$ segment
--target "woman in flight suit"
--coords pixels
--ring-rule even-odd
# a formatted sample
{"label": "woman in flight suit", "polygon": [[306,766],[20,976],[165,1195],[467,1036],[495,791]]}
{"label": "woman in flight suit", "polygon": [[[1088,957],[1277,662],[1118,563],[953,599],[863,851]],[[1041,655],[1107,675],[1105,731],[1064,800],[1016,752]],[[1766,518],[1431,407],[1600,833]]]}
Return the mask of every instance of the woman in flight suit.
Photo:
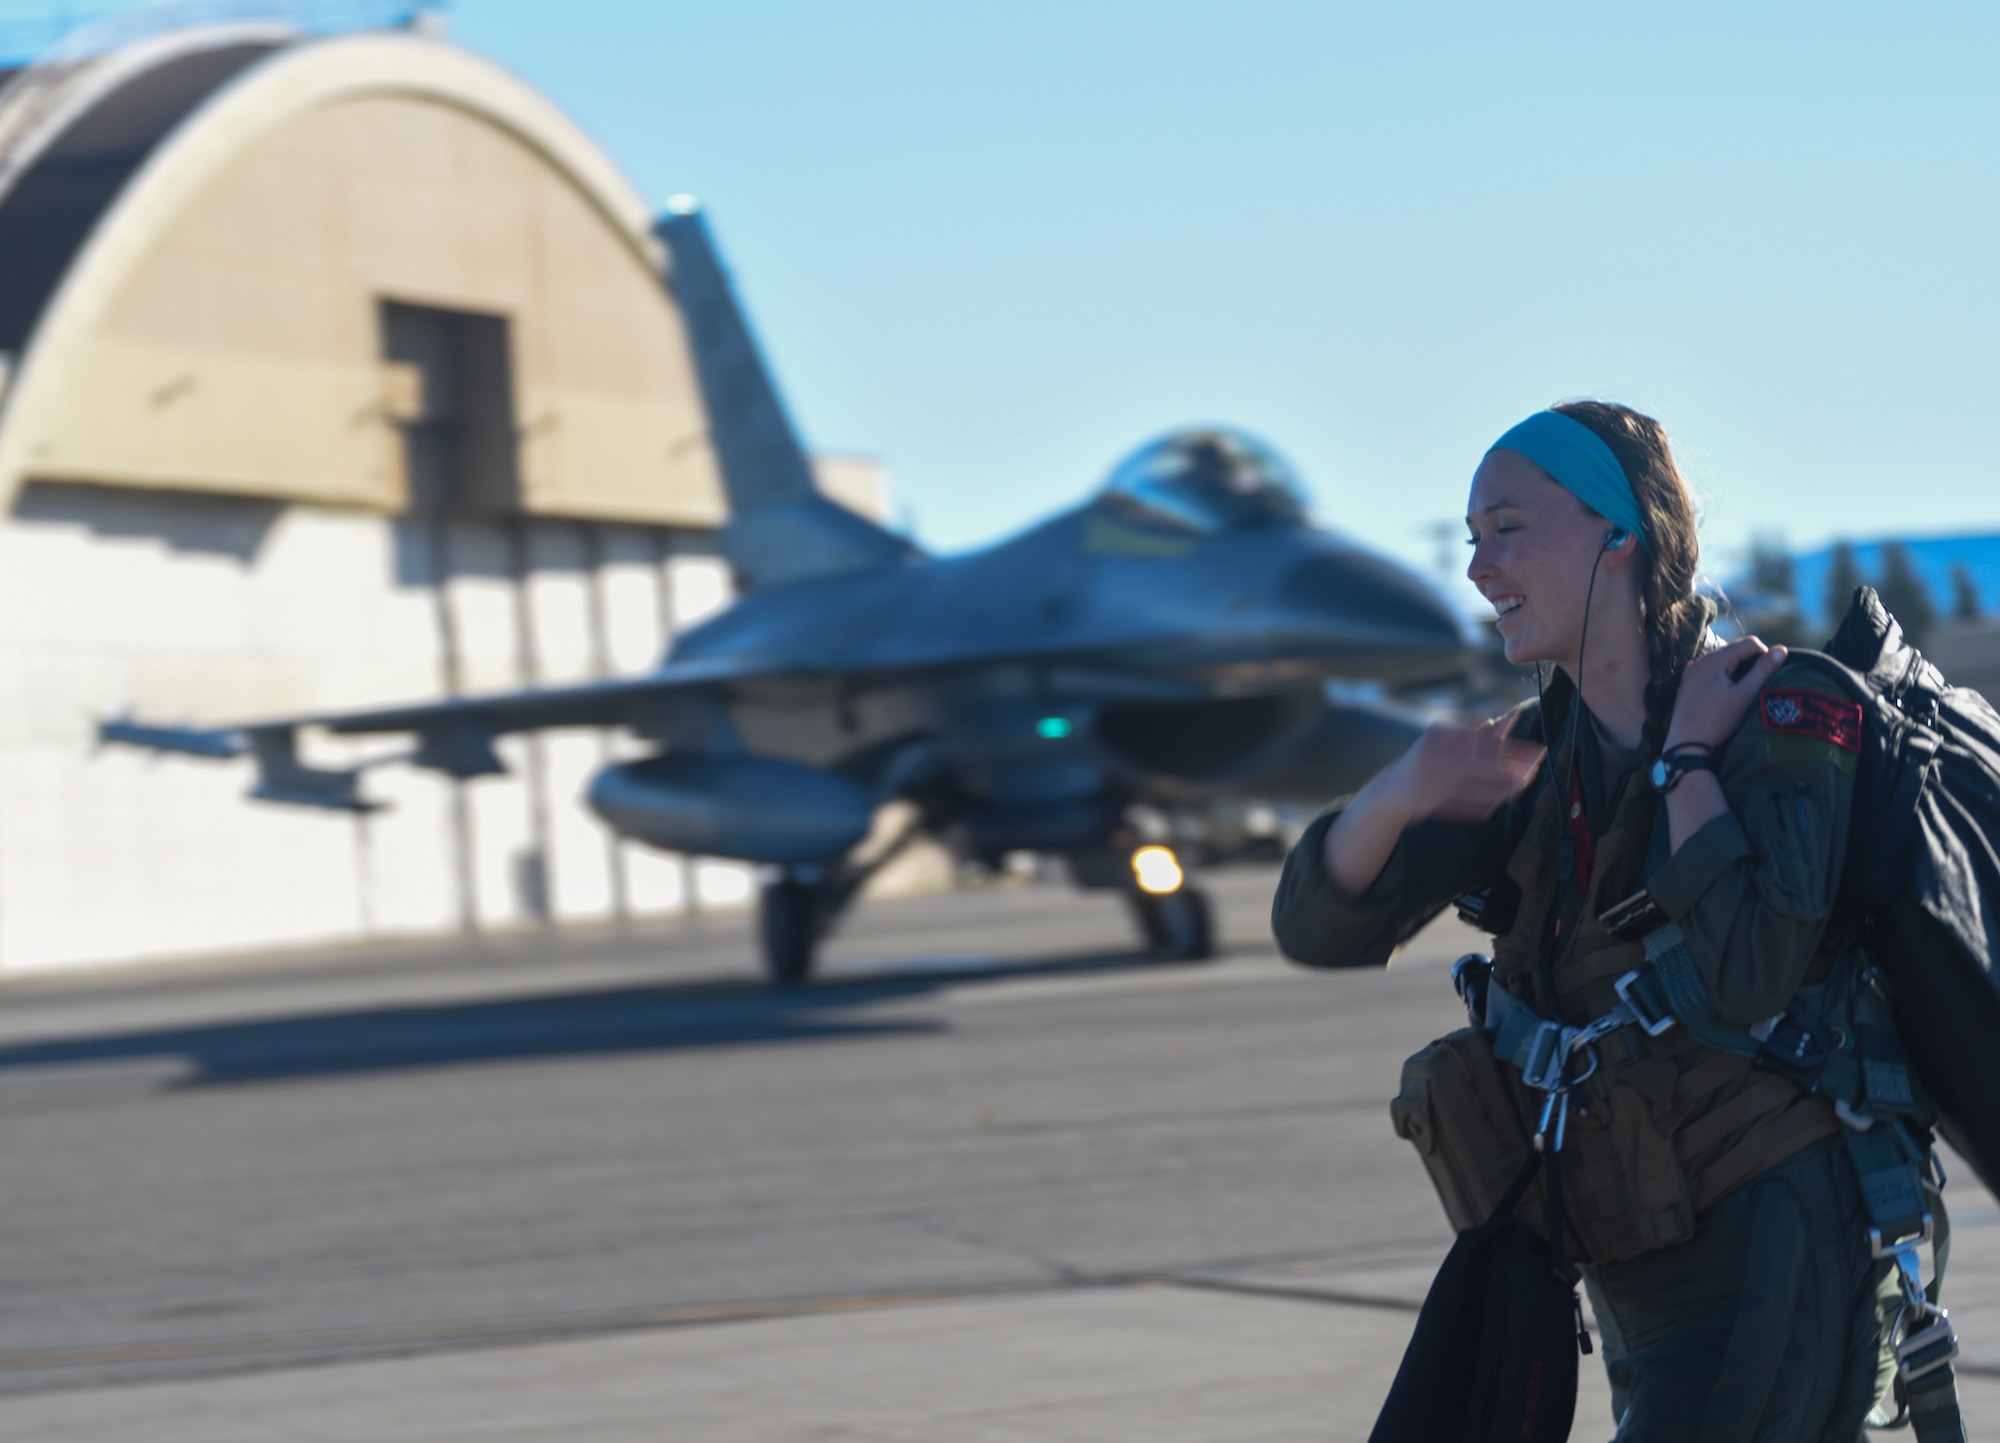
{"label": "woman in flight suit", "polygon": [[[1744,1028],[1785,1010],[1802,984],[1826,978],[1843,958],[1826,934],[1848,830],[1859,735],[1859,709],[1754,636],[1720,647],[1708,629],[1712,609],[1693,592],[1699,553],[1691,501],[1659,423],[1624,406],[1580,401],[1539,413],[1505,435],[1478,465],[1469,497],[1470,577],[1493,607],[1509,662],[1553,665],[1558,675],[1535,702],[1480,728],[1435,727],[1339,810],[1318,818],[1289,856],[1274,904],[1274,932],[1288,957],[1319,968],[1376,966],[1455,897],[1500,884],[1520,899],[1511,928],[1495,940],[1492,982],[1548,1018],[1579,1026],[1617,1005],[1616,980],[1646,963],[1641,943],[1613,935],[1599,915],[1642,888],[1679,928],[1719,1016]],[[1897,1284],[1865,1244],[1867,1218],[1831,1103],[1745,1058],[1704,1046],[1677,1027],[1655,1037],[1630,1028],[1599,1047],[1600,1066],[1570,1094],[1560,1165],[1570,1241],[1599,1322],[1621,1440],[1773,1440],[1853,1443],[1890,1377],[1883,1351]]]}

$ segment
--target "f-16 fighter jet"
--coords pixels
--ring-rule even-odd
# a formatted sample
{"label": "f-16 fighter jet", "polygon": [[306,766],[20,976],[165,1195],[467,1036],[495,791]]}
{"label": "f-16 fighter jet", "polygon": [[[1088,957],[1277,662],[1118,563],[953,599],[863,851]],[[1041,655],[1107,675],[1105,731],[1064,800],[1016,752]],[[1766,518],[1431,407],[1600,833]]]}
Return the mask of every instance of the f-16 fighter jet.
{"label": "f-16 fighter jet", "polygon": [[1174,957],[1206,957],[1212,948],[1208,905],[1175,852],[1135,828],[1135,821],[1230,800],[1317,802],[1354,789],[1408,744],[1420,722],[1407,710],[1349,700],[1369,684],[1388,691],[1451,680],[1470,656],[1451,609],[1409,570],[1309,522],[1292,472],[1273,451],[1236,430],[1195,428],[1140,448],[1084,503],[980,552],[934,557],[821,494],[697,210],[661,220],[671,289],[683,313],[732,513],[721,541],[742,593],[730,608],[679,637],[653,673],[633,678],[204,729],[107,722],[104,740],[215,757],[253,756],[264,801],[366,809],[362,772],[306,766],[296,746],[302,727],[347,736],[403,732],[415,740],[405,761],[464,779],[502,771],[494,738],[545,727],[621,727],[658,748],[650,757],[604,767],[589,786],[589,805],[617,834],[667,850],[765,863],[761,935],[768,978],[782,985],[809,980],[817,948],[870,874],[899,847],[855,860],[879,807],[908,802],[905,842],[928,833],[981,860],[1020,850],[1062,856],[1079,885],[1124,890],[1148,943]]}

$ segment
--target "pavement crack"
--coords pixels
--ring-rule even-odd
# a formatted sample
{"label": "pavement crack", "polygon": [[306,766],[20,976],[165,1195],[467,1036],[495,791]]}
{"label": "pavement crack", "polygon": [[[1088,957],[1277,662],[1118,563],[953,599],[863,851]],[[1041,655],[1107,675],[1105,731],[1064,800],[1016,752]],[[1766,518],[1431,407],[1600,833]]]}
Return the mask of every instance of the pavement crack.
{"label": "pavement crack", "polygon": [[950,1242],[1017,1261],[1026,1261],[1057,1281],[1072,1286],[1093,1286],[1093,1276],[1086,1271],[1022,1245],[1002,1242],[966,1228],[956,1227],[930,1219],[905,1215],[905,1221],[918,1230]]}
{"label": "pavement crack", "polygon": [[1334,1289],[1198,1276],[1167,1276],[1158,1281],[1163,1285],[1186,1289],[1336,1306],[1360,1307],[1405,1313],[1415,1313],[1421,1310],[1422,1300],[1390,1297]]}

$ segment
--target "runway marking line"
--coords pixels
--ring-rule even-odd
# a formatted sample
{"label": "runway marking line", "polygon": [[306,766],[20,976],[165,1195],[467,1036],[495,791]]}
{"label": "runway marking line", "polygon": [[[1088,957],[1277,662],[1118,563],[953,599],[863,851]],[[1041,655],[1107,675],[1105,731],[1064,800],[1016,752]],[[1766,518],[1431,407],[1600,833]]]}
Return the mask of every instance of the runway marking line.
{"label": "runway marking line", "polygon": [[1198,1275],[1142,1274],[1012,1285],[1003,1284],[736,1303],[718,1303],[612,1313],[325,1330],[298,1333],[163,1340],[158,1342],[22,1351],[0,1354],[0,1372],[91,1367],[122,1363],[231,1358],[318,1357],[351,1353],[525,1344],[633,1331],[661,1330],[925,1306],[952,1302],[1145,1288],[1172,1288],[1414,1312],[1418,1304],[1376,1296]]}
{"label": "runway marking line", "polygon": [[[607,1313],[325,1330],[289,1334],[200,1338],[132,1344],[48,1349],[0,1354],[0,1373],[97,1367],[126,1363],[237,1360],[244,1371],[307,1366],[376,1357],[555,1342],[618,1334],[875,1311],[969,1301],[1155,1288],[1217,1293],[1339,1307],[1357,1307],[1409,1314],[1419,1311],[1422,1300],[1199,1273],[1149,1273],[1010,1285],[1002,1284],[735,1303],[718,1303]],[[1962,1362],[1958,1371],[1969,1376],[2000,1379],[2000,1365]],[[176,1374],[130,1381],[174,1381]]]}

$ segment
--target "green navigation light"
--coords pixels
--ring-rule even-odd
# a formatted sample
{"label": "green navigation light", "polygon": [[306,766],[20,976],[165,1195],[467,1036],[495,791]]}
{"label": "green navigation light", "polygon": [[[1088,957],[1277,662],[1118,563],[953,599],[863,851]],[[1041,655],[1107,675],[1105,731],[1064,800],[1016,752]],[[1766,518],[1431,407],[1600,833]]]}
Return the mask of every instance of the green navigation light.
{"label": "green navigation light", "polygon": [[1036,732],[1041,738],[1054,740],[1066,738],[1072,733],[1072,724],[1067,718],[1059,716],[1051,716],[1040,719],[1036,725]]}

